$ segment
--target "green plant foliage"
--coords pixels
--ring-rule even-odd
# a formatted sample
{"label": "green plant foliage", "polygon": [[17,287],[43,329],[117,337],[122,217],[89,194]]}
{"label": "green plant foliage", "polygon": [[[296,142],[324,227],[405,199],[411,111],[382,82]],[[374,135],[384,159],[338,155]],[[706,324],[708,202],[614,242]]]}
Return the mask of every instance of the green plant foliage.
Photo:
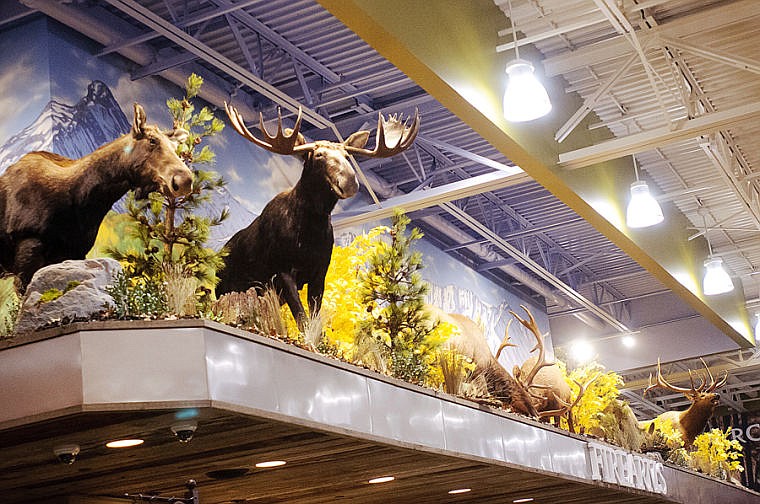
{"label": "green plant foliage", "polygon": [[74,289],[82,283],[78,281],[73,280],[68,282],[63,291],[57,288],[53,288],[49,289],[42,293],[38,303],[48,303],[57,299],[61,297],[65,294]]}
{"label": "green plant foliage", "polygon": [[42,304],[51,302],[63,296],[64,292],[56,288],[52,288],[47,290],[42,293],[38,302]]}
{"label": "green plant foliage", "polygon": [[420,272],[423,266],[421,252],[412,250],[412,245],[424,235],[415,227],[408,235],[406,229],[410,219],[397,209],[391,220],[390,242],[383,241],[369,255],[367,267],[358,274],[358,289],[362,302],[371,317],[361,323],[359,330],[369,335],[384,345],[389,356],[391,372],[394,376],[415,383],[424,383],[430,371],[430,365],[435,359],[435,352],[440,343],[429,337],[435,335],[438,323],[432,320],[425,307],[424,297],[429,287],[422,279]]}
{"label": "green plant foliage", "polygon": [[[226,208],[218,216],[206,217],[195,214],[197,210],[211,201],[211,194],[226,184],[215,172],[197,169],[194,165],[214,163],[214,154],[208,146],[199,147],[204,138],[215,135],[223,130],[224,124],[207,106],[197,110],[191,100],[197,96],[204,80],[193,73],[186,82],[185,96],[181,99],[172,98],[166,101],[174,127],[188,132],[188,138],[177,146],[177,154],[193,169],[194,179],[191,194],[180,197],[169,197],[157,192],[151,193],[146,200],[136,200],[131,191],[126,198],[127,214],[132,224],[127,226],[131,240],[106,246],[106,253],[121,262],[129,278],[142,278],[144,282],[159,284],[167,283],[172,312],[176,314],[195,314],[196,308],[201,309],[211,301],[214,287],[218,280],[216,274],[224,265],[224,251],[217,252],[205,246],[212,228],[229,217]],[[197,306],[191,309],[187,305],[185,293],[191,285]]]}
{"label": "green plant foliage", "polygon": [[117,318],[152,318],[166,315],[168,307],[165,286],[161,283],[154,282],[140,277],[129,277],[122,270],[114,277],[112,286],[107,286],[105,290],[113,298],[114,304],[113,308]]}
{"label": "green plant foliage", "polygon": [[14,277],[8,277],[4,278],[0,278],[0,338],[10,336],[13,332],[18,315],[21,306],[20,297],[15,285]]}

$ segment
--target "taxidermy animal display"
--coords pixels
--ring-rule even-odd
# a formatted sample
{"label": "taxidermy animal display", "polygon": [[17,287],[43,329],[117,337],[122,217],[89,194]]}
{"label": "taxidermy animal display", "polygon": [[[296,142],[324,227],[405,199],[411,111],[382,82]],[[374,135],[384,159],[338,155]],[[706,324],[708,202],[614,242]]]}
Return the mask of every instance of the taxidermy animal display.
{"label": "taxidermy animal display", "polygon": [[509,324],[505,337],[494,354],[492,354],[482,330],[474,321],[462,315],[444,313],[431,306],[432,313],[440,320],[454,324],[460,329],[460,334],[447,341],[447,346],[472,359],[476,366],[476,371],[485,378],[489,393],[506,404],[514,411],[543,420],[550,418],[566,417],[571,432],[574,432],[572,410],[579,402],[588,386],[596,377],[585,384],[576,383],[580,389],[575,400],[571,402],[571,390],[565,381],[562,373],[555,363],[546,359],[544,339],[530,310],[521,305],[529,318],[523,319],[513,311],[509,313],[532,333],[537,342],[531,352],[538,350],[537,356],[528,358],[521,366],[514,366],[512,375],[497,361],[504,348],[515,345],[509,342]]}
{"label": "taxidermy animal display", "polygon": [[[536,344],[530,352],[538,351],[537,355],[529,358],[520,366],[513,366],[513,376],[529,394],[539,419],[546,421],[553,418],[555,424],[559,425],[560,418],[566,418],[570,432],[576,432],[573,419],[573,410],[578,404],[591,383],[598,377],[599,372],[585,383],[574,382],[579,387],[575,400],[571,401],[572,392],[556,362],[547,360],[544,339],[531,313],[526,307],[522,306],[523,310],[527,313],[528,319],[521,318],[515,312],[509,311],[521,324],[531,332],[536,340]],[[507,346],[509,325],[506,338],[502,345]]]}
{"label": "taxidermy animal display", "polygon": [[657,375],[655,383],[652,383],[651,373],[649,379],[649,385],[644,392],[644,396],[653,389],[658,387],[684,394],[691,402],[690,407],[683,411],[669,411],[661,414],[654,420],[640,422],[640,426],[646,430],[655,420],[664,421],[670,421],[674,427],[680,432],[686,448],[690,447],[697,436],[703,432],[709,419],[713,414],[719,402],[719,395],[713,391],[725,384],[727,380],[727,372],[716,382],[705,362],[702,361],[709,379],[709,384],[704,375],[699,376],[701,384],[695,387],[692,369],[689,370],[690,386],[689,388],[675,386],[667,382],[662,375],[660,363],[658,358]]}
{"label": "taxidermy animal display", "polygon": [[287,304],[302,329],[305,318],[305,312],[297,291],[308,283],[308,305],[311,316],[319,312],[323,295],[325,276],[330,262],[334,240],[330,214],[339,200],[351,197],[359,190],[356,174],[348,159],[349,154],[380,158],[392,156],[410,148],[419,130],[419,116],[416,111],[411,125],[395,114],[387,119],[379,114],[375,149],[364,149],[369,137],[369,131],[356,131],[343,142],[317,141],[307,143],[299,132],[301,121],[300,109],[293,130],[283,131],[281,114],[278,119],[278,131],[273,137],[265,128],[262,113],[259,119],[259,128],[264,139],[256,138],[244,124],[243,118],[234,107],[225,105],[232,126],[243,137],[268,151],[280,154],[301,156],[304,162],[301,177],[294,187],[275,196],[249,226],[236,233],[226,245],[228,252],[216,291],[218,295],[234,291],[245,291],[252,286],[261,291],[271,284]]}
{"label": "taxidermy animal display", "polygon": [[434,306],[427,306],[433,317],[443,322],[451,323],[459,328],[459,334],[451,338],[446,342],[446,346],[471,359],[476,367],[475,371],[477,375],[484,377],[489,394],[498,400],[509,406],[511,410],[532,417],[537,417],[538,415],[527,389],[506,370],[498,360],[501,351],[507,346],[514,345],[505,341],[500,346],[494,355],[491,351],[482,328],[471,319],[463,315],[454,313],[446,313]]}
{"label": "taxidermy animal display", "polygon": [[190,194],[194,174],[177,155],[174,140],[181,141],[187,132],[174,131],[167,135],[154,126],[145,124],[146,118],[143,107],[136,103],[131,132],[76,160],[48,152],[38,151],[26,154],[0,177],[0,270],[18,275],[23,285],[28,284],[37,269],[69,259],[83,259],[94,243],[100,223],[112,205],[130,189],[135,189],[138,198],[158,189],[170,197]]}

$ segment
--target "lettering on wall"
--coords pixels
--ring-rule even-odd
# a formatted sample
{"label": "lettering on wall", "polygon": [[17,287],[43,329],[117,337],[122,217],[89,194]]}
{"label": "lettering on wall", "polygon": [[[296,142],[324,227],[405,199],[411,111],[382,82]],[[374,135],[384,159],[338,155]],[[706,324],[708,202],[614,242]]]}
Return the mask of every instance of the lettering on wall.
{"label": "lettering on wall", "polygon": [[587,442],[587,460],[590,465],[592,480],[600,481],[638,489],[660,494],[667,494],[667,485],[663,471],[663,463],[659,461],[608,446],[592,442]]}
{"label": "lettering on wall", "polygon": [[760,423],[753,423],[743,428],[737,428],[735,427],[731,429],[730,436],[732,440],[736,440],[744,444],[751,442],[760,442]]}

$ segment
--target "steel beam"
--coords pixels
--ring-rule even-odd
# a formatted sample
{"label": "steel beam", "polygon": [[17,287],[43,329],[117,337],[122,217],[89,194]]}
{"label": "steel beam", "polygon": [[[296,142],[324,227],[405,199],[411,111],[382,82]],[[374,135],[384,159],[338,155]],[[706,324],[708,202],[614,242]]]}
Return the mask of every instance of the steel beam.
{"label": "steel beam", "polygon": [[395,208],[403,208],[405,212],[410,212],[439,204],[445,202],[464,198],[478,194],[530,181],[530,177],[520,170],[519,172],[508,173],[500,171],[493,172],[426,190],[422,190],[390,198],[382,202],[382,206],[374,205],[369,205],[354,211],[339,213],[332,216],[334,229],[339,230],[389,217],[393,214]]}
{"label": "steel beam", "polygon": [[702,115],[696,118],[682,121],[669,126],[649,130],[568,152],[559,154],[559,165],[568,169],[575,169],[641,152],[659,147],[678,141],[693,138],[728,128],[739,122],[754,118],[760,114],[760,101],[751,104]]}
{"label": "steel beam", "polygon": [[158,16],[133,0],[104,0],[109,4],[127,14],[151,29],[158,32],[181,47],[199,56],[200,58],[244,84],[249,86],[289,111],[297,113],[299,108],[303,108],[303,115],[306,120],[317,127],[324,128],[331,127],[331,123],[315,111],[303,106],[295,99],[284,93],[236,63]]}

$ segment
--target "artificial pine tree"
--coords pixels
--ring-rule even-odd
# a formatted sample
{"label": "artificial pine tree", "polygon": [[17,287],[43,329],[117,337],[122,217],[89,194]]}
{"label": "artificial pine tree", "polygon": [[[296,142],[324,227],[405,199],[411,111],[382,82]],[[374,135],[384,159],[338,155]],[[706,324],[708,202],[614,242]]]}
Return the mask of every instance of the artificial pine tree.
{"label": "artificial pine tree", "polygon": [[410,234],[406,235],[406,228],[411,219],[398,210],[393,214],[390,235],[390,243],[384,241],[369,258],[367,269],[360,273],[359,282],[362,302],[367,305],[371,317],[361,324],[361,331],[383,343],[388,351],[391,369],[394,376],[413,382],[422,383],[428,375],[434,346],[428,339],[436,330],[438,323],[433,321],[425,308],[424,297],[430,287],[421,279],[422,257],[421,252],[412,250],[412,245],[424,235],[418,228],[413,228]]}
{"label": "artificial pine tree", "polygon": [[[203,304],[207,302],[217,281],[216,272],[224,266],[223,252],[217,252],[205,246],[211,228],[221,223],[228,216],[226,208],[220,215],[212,217],[197,215],[196,211],[211,200],[211,192],[223,187],[226,182],[214,172],[197,169],[195,165],[210,164],[216,159],[213,151],[206,145],[199,149],[203,138],[215,135],[223,130],[225,124],[206,106],[197,112],[191,100],[196,97],[203,83],[202,77],[192,74],[187,79],[184,99],[170,98],[167,103],[175,129],[182,129],[188,132],[187,140],[178,144],[177,153],[193,170],[194,178],[191,194],[180,197],[172,197],[156,192],[150,194],[147,200],[136,200],[132,191],[127,196],[126,203],[128,214],[133,222],[133,234],[141,245],[142,250],[123,250],[119,246],[109,248],[107,252],[122,263],[128,276],[144,282],[158,282],[167,284],[169,298],[179,290],[185,291]],[[173,310],[191,311],[195,310],[182,310],[181,305]],[[179,305],[184,303],[180,298]]]}

